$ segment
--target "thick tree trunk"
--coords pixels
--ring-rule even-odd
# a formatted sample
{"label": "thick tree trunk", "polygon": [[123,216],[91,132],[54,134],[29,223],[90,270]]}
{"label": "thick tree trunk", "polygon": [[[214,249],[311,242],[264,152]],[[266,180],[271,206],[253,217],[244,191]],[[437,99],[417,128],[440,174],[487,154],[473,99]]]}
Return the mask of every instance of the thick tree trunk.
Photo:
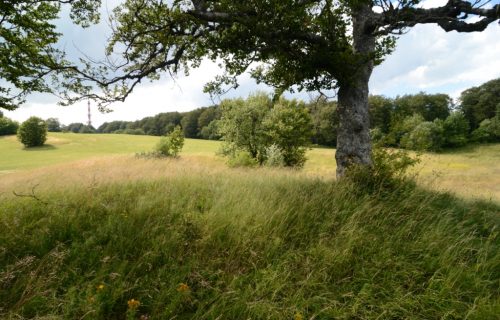
{"label": "thick tree trunk", "polygon": [[374,65],[371,56],[375,49],[375,38],[371,33],[368,26],[372,11],[369,5],[359,9],[353,18],[353,42],[355,53],[362,55],[361,62],[357,65],[356,69],[350,77],[340,83],[338,94],[338,105],[339,125],[337,139],[336,161],[337,163],[337,178],[341,178],[345,175],[346,171],[352,164],[371,165],[371,141],[369,133],[370,124],[369,120],[368,103],[368,97],[369,91],[368,84]]}

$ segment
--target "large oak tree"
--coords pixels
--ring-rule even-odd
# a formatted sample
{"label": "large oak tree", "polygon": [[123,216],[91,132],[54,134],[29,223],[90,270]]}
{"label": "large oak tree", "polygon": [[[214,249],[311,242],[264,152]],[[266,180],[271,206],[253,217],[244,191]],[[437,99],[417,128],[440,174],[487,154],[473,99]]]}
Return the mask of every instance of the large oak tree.
{"label": "large oak tree", "polygon": [[[223,92],[225,85],[236,86],[236,76],[248,71],[259,81],[275,87],[278,93],[291,88],[310,90],[338,90],[338,114],[340,121],[337,138],[337,175],[342,176],[351,164],[371,165],[371,146],[369,134],[368,83],[373,69],[394,47],[395,36],[403,34],[408,28],[420,24],[435,24],[446,31],[470,32],[481,31],[500,17],[500,5],[486,0],[482,1],[449,0],[444,6],[427,9],[418,7],[420,0],[247,0],[127,0],[115,9],[112,19],[114,30],[108,46],[109,61],[96,67],[89,62],[87,69],[68,68],[73,71],[65,84],[70,89],[84,88],[78,98],[67,96],[70,102],[76,99],[92,97],[101,100],[101,104],[124,100],[144,78],[157,79],[162,72],[174,73],[198,66],[204,58],[222,62],[226,72],[207,85],[206,89],[215,93]],[[95,83],[102,88],[104,95],[95,93]]]}

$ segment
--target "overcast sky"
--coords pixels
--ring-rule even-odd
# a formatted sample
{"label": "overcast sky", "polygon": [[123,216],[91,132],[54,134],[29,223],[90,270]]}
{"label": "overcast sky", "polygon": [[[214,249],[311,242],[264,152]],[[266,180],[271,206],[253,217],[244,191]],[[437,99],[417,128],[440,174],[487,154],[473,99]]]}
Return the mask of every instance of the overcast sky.
{"label": "overcast sky", "polygon": [[[478,33],[468,33],[446,32],[434,25],[418,25],[398,39],[396,50],[379,66],[375,68],[370,83],[370,93],[384,95],[392,97],[424,91],[428,93],[446,93],[456,99],[464,89],[479,85],[489,80],[500,77],[500,24],[492,23],[485,31]],[[144,83],[136,89],[126,102],[112,105],[113,113],[100,114],[92,105],[92,124],[97,127],[104,122],[116,120],[134,120],[168,111],[186,111],[212,104],[209,95],[202,93],[203,85],[221,72],[216,64],[208,61],[203,63],[199,69],[192,71],[189,77],[179,76],[175,81],[166,77],[158,82]],[[110,33],[106,20],[107,12],[113,8],[120,0],[104,0],[102,23],[85,30],[73,25],[65,14],[57,23],[58,29],[64,34],[59,46],[65,49],[71,57],[77,58],[83,53],[97,59],[103,57],[105,42]],[[32,115],[44,118],[55,117],[65,124],[73,122],[87,122],[87,104],[81,103],[67,107],[56,106],[57,99],[50,95],[33,94],[29,97],[26,104],[11,112],[4,112],[6,116],[22,122]],[[242,76],[239,88],[230,92],[226,97],[246,96],[251,92],[258,90],[271,90],[262,85],[258,87],[253,80],[247,76]],[[424,4],[427,8],[445,4],[447,0],[428,0]],[[304,93],[297,97],[308,100],[309,95]],[[500,0],[493,0],[493,5]]]}

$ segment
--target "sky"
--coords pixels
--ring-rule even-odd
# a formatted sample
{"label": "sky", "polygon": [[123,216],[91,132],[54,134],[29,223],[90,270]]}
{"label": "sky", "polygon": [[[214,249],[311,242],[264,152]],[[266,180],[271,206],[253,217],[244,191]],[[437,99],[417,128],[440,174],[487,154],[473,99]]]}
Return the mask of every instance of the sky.
{"label": "sky", "polygon": [[[417,25],[398,39],[395,51],[385,59],[383,63],[375,68],[370,81],[370,93],[392,97],[399,95],[412,94],[422,91],[429,93],[445,93],[456,99],[463,90],[500,77],[500,25],[492,22],[484,32],[468,33],[446,32],[435,25]],[[217,65],[210,61],[205,61],[187,77],[180,75],[175,79],[165,77],[155,82],[143,82],[125,102],[111,105],[112,113],[100,113],[92,103],[92,123],[96,128],[103,123],[118,120],[132,121],[163,112],[176,111],[182,112],[214,104],[209,95],[203,92],[203,85],[222,72]],[[103,0],[102,17],[101,23],[88,29],[83,29],[74,25],[64,12],[56,24],[63,36],[58,46],[65,50],[70,58],[82,57],[82,53],[96,59],[102,59],[104,55],[104,45],[111,32],[106,18],[111,10],[120,0]],[[22,122],[32,115],[45,119],[51,117],[57,118],[64,124],[75,122],[87,123],[87,102],[82,102],[68,107],[58,106],[56,97],[45,94],[31,94],[26,103],[15,111],[4,111],[5,116]],[[240,78],[240,86],[227,94],[224,98],[245,97],[256,90],[273,91],[268,86],[258,85],[246,74]],[[422,7],[434,7],[444,5],[447,0],[428,0],[422,3]],[[311,93],[302,93],[291,97],[307,100],[311,97]],[[497,4],[500,0],[493,0]]]}

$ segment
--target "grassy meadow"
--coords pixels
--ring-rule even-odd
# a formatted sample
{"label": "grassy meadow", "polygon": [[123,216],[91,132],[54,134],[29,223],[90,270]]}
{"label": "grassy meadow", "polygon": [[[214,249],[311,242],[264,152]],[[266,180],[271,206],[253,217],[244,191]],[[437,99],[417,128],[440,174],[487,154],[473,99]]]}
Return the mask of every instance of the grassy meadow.
{"label": "grassy meadow", "polygon": [[[486,186],[494,197],[500,196],[489,179],[498,179],[499,145],[482,146],[441,154],[426,154],[416,171],[420,172],[420,187],[406,182],[391,192],[368,193],[347,181],[334,182],[333,150],[317,148],[309,152],[309,161],[304,170],[228,168],[222,159],[214,155],[218,142],[187,140],[180,159],[136,159],[133,153],[152,149],[158,138],[142,136],[51,134],[48,147],[26,151],[11,137],[0,139],[0,313],[0,319],[395,319],[496,319],[500,311],[500,206],[494,201],[474,200],[431,190],[427,187],[441,188],[445,179],[460,181],[460,174],[482,178],[472,187]],[[468,193],[463,185],[458,185],[454,191]],[[432,170],[442,170],[440,178]]]}
{"label": "grassy meadow", "polygon": [[[50,133],[47,144],[41,148],[24,149],[14,136],[0,138],[0,194],[15,187],[35,185],[51,187],[60,184],[70,185],[76,182],[83,184],[90,179],[94,181],[109,182],[117,180],[161,177],[168,174],[168,161],[157,162],[149,160],[136,159],[132,156],[137,152],[152,150],[159,137],[110,134],[90,134]],[[476,198],[500,202],[500,144],[472,146],[442,153],[428,153],[420,155],[421,162],[413,171],[421,185],[434,190],[450,191],[469,199]],[[182,160],[193,166],[204,167],[208,170],[225,167],[225,160],[216,155],[220,142],[203,140],[186,139],[185,145],[181,154]],[[303,170],[293,174],[335,179],[334,150],[329,148],[313,148],[307,153],[308,160]]]}

